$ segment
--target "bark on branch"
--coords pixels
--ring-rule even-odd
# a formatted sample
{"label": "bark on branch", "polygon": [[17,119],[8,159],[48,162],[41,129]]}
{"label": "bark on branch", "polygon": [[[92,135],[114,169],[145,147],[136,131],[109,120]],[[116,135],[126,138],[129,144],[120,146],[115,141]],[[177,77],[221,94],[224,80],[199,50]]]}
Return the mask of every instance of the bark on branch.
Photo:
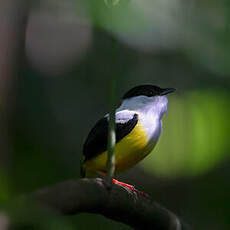
{"label": "bark on branch", "polygon": [[168,210],[156,203],[150,200],[145,198],[137,193],[129,190],[122,186],[115,184],[111,187],[107,186],[106,181],[100,178],[89,179],[72,180],[60,183],[47,188],[42,189],[32,194],[32,198],[64,215],[70,215],[85,212],[101,214],[109,218],[126,224],[136,229],[172,230],[180,230],[185,229],[177,216]]}

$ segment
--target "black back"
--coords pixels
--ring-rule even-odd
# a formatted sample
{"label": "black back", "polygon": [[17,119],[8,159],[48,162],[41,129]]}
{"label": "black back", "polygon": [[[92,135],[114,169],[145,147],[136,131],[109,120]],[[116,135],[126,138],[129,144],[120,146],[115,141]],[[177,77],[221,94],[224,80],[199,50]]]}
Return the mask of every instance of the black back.
{"label": "black back", "polygon": [[[84,144],[83,149],[84,160],[83,162],[87,161],[105,151],[106,151],[107,147],[108,131],[108,126],[109,126],[107,117],[104,117],[97,122],[90,132]],[[138,121],[138,115],[134,114],[133,118],[124,123],[116,123],[115,132],[116,130],[116,143],[118,142],[124,137],[129,134],[136,125]]]}

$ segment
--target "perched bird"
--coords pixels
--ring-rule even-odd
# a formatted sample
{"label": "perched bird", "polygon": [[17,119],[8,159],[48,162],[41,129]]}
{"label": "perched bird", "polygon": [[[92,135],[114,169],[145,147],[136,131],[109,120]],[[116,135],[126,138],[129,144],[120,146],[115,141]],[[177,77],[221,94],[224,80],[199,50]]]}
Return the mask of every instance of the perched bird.
{"label": "perched bird", "polygon": [[[162,126],[162,117],[167,111],[168,100],[166,95],[175,91],[175,88],[162,88],[152,85],[141,85],[133,88],[123,95],[121,106],[116,109],[115,118],[116,145],[115,146],[115,174],[126,170],[134,166],[152,151],[156,144],[161,134]],[[107,167],[107,149],[108,127],[108,119],[109,115],[108,114],[98,121],[89,133],[83,147],[82,174],[87,177],[91,177],[97,174],[105,175]]]}

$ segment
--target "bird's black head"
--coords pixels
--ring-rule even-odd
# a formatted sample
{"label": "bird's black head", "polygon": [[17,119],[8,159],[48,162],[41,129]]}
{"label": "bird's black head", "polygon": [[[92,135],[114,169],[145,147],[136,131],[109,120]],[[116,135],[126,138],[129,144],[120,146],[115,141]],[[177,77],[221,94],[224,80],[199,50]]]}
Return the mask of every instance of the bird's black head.
{"label": "bird's black head", "polygon": [[173,92],[177,89],[171,88],[161,88],[157,86],[153,85],[141,85],[134,87],[124,94],[123,99],[126,99],[137,96],[148,96],[146,97],[160,96],[168,94]]}

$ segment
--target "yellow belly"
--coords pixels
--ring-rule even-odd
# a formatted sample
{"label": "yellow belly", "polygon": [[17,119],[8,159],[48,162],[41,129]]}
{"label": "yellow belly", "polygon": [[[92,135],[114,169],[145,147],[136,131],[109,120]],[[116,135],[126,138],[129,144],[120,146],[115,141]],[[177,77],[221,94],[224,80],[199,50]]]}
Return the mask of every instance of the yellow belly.
{"label": "yellow belly", "polygon": [[[116,144],[115,149],[115,172],[117,173],[125,170],[135,165],[141,160],[150,152],[153,147],[149,149],[148,146],[148,142],[147,135],[144,130],[141,126],[139,120],[137,124],[134,128],[130,133]],[[106,171],[107,155],[107,151],[104,151],[104,152],[89,160],[84,163],[83,167],[84,167],[86,171],[94,172],[101,171]]]}

